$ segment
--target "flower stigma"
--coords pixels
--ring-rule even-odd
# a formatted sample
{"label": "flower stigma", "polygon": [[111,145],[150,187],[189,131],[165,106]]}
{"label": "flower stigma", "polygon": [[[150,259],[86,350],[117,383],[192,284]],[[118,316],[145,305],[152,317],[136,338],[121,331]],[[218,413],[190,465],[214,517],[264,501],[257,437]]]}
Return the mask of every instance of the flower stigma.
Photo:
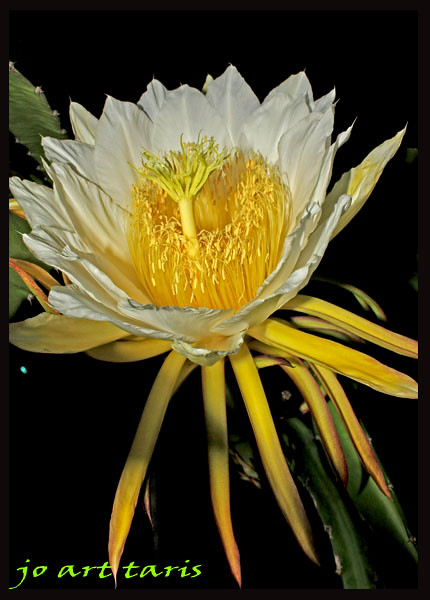
{"label": "flower stigma", "polygon": [[130,251],[142,288],[154,304],[160,306],[223,308],[239,308],[255,297],[258,288],[276,267],[281,255],[290,220],[291,206],[291,191],[283,182],[278,169],[265,161],[261,155],[252,153],[245,156],[238,150],[228,153],[224,150],[220,153],[213,139],[199,137],[196,143],[181,143],[181,152],[171,152],[160,159],[149,152],[144,152],[140,183],[132,189],[132,210],[127,232]]}
{"label": "flower stigma", "polygon": [[220,167],[229,154],[225,149],[219,152],[218,147],[213,138],[208,139],[205,135],[201,140],[199,135],[196,143],[184,143],[182,134],[180,140],[181,152],[171,151],[161,159],[148,151],[143,152],[142,158],[143,168],[142,173],[144,177],[157,183],[169,196],[173,200],[178,203],[183,234],[188,238],[188,253],[191,258],[197,258],[199,254],[199,247],[194,215],[194,200],[203,187],[211,173]]}

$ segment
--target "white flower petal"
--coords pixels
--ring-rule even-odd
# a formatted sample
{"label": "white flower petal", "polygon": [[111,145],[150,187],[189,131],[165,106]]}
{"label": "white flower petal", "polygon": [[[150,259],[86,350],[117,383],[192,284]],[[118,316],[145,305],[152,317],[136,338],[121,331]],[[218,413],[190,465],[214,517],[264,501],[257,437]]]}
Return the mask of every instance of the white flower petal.
{"label": "white flower petal", "polygon": [[275,95],[280,94],[284,95],[289,102],[301,98],[308,106],[312,112],[326,112],[331,105],[333,105],[335,98],[335,88],[320,98],[316,100],[313,99],[313,94],[311,85],[304,71],[299,73],[292,75],[286,80],[278,86],[271,90],[271,91],[266,97],[263,104],[270,101]]}
{"label": "white flower petal", "polygon": [[108,261],[106,256],[94,253],[84,246],[82,241],[76,233],[69,232],[53,227],[40,226],[33,229],[30,235],[23,235],[23,240],[32,253],[46,263],[63,271],[69,278],[92,293],[94,297],[102,299],[103,303],[116,305],[119,298],[129,296],[146,303],[148,299],[135,281],[135,271],[113,261]]}
{"label": "white flower petal", "polygon": [[310,202],[321,171],[322,163],[326,156],[333,129],[334,116],[331,107],[324,113],[314,112],[291,127],[284,133],[279,142],[278,148],[279,156],[279,166],[282,174],[286,176],[293,200],[293,209],[292,222],[295,222],[296,215],[301,214],[305,206]]}
{"label": "white flower petal", "polygon": [[126,229],[128,214],[96,185],[77,174],[74,170],[67,166],[55,163],[50,166],[50,173],[54,182],[57,201],[68,215],[73,227],[84,247],[97,254],[109,261],[113,261],[125,268],[133,268],[126,236]]}
{"label": "white flower petal", "polygon": [[52,227],[38,226],[29,234],[23,234],[23,241],[33,254],[48,264],[63,271],[71,280],[108,306],[115,306],[120,296],[126,296],[125,292],[116,287],[106,274],[98,268],[91,260],[97,261],[98,257],[85,253],[81,247],[75,247],[81,243],[76,235]]}
{"label": "white flower petal", "polygon": [[[323,159],[317,182],[313,190],[311,201],[316,203],[321,206],[325,204],[325,199],[332,172],[333,164],[337,150],[349,139],[353,125],[351,125],[348,129],[338,135],[334,143],[329,146]],[[302,217],[303,204],[293,202],[293,207],[291,219],[293,225]]]}
{"label": "white flower petal", "polygon": [[250,87],[239,73],[235,67],[229,66],[223,74],[208,84],[206,96],[207,100],[225,121],[232,143],[235,147],[238,144],[241,127],[248,117],[260,106],[260,102]]}
{"label": "white flower petal", "polygon": [[152,123],[148,116],[137,105],[127,102],[122,102],[108,96],[97,128],[95,150],[95,161],[98,185],[120,206],[127,209],[131,200],[132,185],[137,184],[139,177],[134,168],[140,168],[142,161],[142,150],[150,149],[150,142]]}
{"label": "white flower petal", "polygon": [[50,226],[59,226],[65,229],[73,229],[70,220],[61,203],[58,202],[53,190],[44,186],[31,181],[23,180],[17,177],[10,178],[10,189],[14,197],[18,202],[25,214],[31,227],[35,227],[39,224]]}
{"label": "white flower petal", "polygon": [[305,101],[300,97],[292,103],[287,95],[281,94],[274,94],[269,101],[264,103],[258,108],[253,113],[246,121],[243,126],[239,145],[244,151],[252,150],[261,153],[269,163],[275,164],[278,159],[278,143],[281,137],[293,124],[307,116],[310,112],[309,108]]}
{"label": "white flower petal", "polygon": [[[154,337],[160,339],[172,340],[174,337],[171,333],[147,327],[145,323],[120,314],[116,306],[98,300],[91,295],[88,290],[80,286],[75,284],[71,285],[51,288],[49,299],[50,304],[63,314],[71,318],[86,319],[97,321],[107,321],[130,334],[141,337]],[[103,300],[100,294],[98,299]]]}
{"label": "white flower petal", "polygon": [[98,119],[95,117],[81,105],[75,102],[71,102],[69,110],[70,119],[74,135],[76,140],[93,145],[95,141],[95,134],[98,122]]}
{"label": "white flower petal", "polygon": [[95,179],[94,146],[84,143],[72,140],[62,140],[50,137],[43,137],[42,142],[46,158],[50,161],[67,165],[73,168],[76,172],[90,181]]}
{"label": "white flower petal", "polygon": [[400,145],[406,130],[406,127],[392,138],[387,140],[373,150],[369,154],[359,165],[344,173],[327,196],[324,203],[324,217],[330,214],[333,209],[333,205],[342,194],[348,194],[353,199],[350,208],[342,217],[332,235],[332,237],[336,236],[350,221],[358,212],[362,207],[370,195],[387,163],[394,155],[397,151]]}
{"label": "white flower petal", "polygon": [[336,94],[335,87],[329,92],[320,98],[312,103],[311,102],[311,107],[312,111],[321,112],[326,112],[330,106],[333,106]]}
{"label": "white flower petal", "polygon": [[146,90],[137,103],[138,106],[143,109],[147,116],[154,122],[166,98],[168,91],[157,79],[153,79],[148,86]]}
{"label": "white flower petal", "polygon": [[[281,258],[275,270],[269,275],[258,289],[255,302],[272,295],[289,277],[295,267],[298,258],[302,249],[306,246],[310,235],[316,227],[322,215],[322,207],[326,191],[331,174],[334,157],[337,150],[349,137],[352,127],[339,134],[335,142],[328,149],[318,176],[318,180],[314,188],[311,199],[304,209],[293,204],[292,222],[295,223],[300,218],[298,223],[287,236],[285,240]],[[251,311],[253,304],[253,300],[241,310]]]}
{"label": "white flower petal", "polygon": [[288,96],[292,99],[302,98],[306,97],[311,102],[313,99],[312,87],[304,71],[290,76],[283,82],[279,85],[271,90],[264,100],[263,104],[269,102],[275,95],[279,94]]}
{"label": "white flower petal", "polygon": [[169,92],[157,115],[153,130],[152,145],[154,152],[166,153],[172,150],[180,150],[180,139],[183,134],[183,142],[195,142],[200,134],[208,137],[213,137],[220,147],[231,147],[231,141],[226,127],[222,119],[209,103],[203,93],[186,85]]}

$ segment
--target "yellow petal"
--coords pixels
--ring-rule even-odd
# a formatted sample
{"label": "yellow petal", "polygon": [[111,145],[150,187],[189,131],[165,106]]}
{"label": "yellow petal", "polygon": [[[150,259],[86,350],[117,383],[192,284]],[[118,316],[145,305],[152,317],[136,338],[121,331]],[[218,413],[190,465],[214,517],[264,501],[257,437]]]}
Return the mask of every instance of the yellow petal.
{"label": "yellow petal", "polygon": [[122,473],[116,493],[110,522],[109,543],[109,560],[115,580],[124,546],[132,521],[138,497],[161,427],[164,416],[180,371],[185,361],[185,357],[173,351],[166,358],[155,380],[145,405],[132,446]]}
{"label": "yellow petal", "polygon": [[305,295],[298,295],[285,304],[282,309],[292,310],[306,313],[313,316],[320,317],[331,323],[340,327],[349,332],[378,345],[400,354],[416,358],[418,354],[418,345],[417,341],[390,331],[351,312],[323,300]]}
{"label": "yellow petal", "polygon": [[107,322],[95,321],[45,313],[33,317],[20,322],[10,323],[9,328],[10,335],[9,339],[12,344],[24,350],[41,353],[75,353],[87,350],[94,347],[129,335],[128,333]]}
{"label": "yellow petal", "polygon": [[[281,367],[293,381],[308,405],[320,434],[322,442],[330,458],[344,485],[346,486],[348,481],[348,472],[345,458],[333,421],[329,408],[318,384],[309,370],[300,359],[281,351],[281,358],[285,358],[290,364],[280,364]],[[273,346],[269,346],[260,342],[251,342],[250,347],[271,356],[276,357],[277,350]]]}
{"label": "yellow petal", "polygon": [[330,370],[320,366],[313,366],[321,380],[330,397],[333,401],[344,422],[359,455],[366,469],[383,493],[391,499],[391,495],[388,488],[383,474],[366,435],[363,430],[343,389],[336,377]]}
{"label": "yellow petal", "polygon": [[172,395],[176,393],[179,388],[182,384],[187,378],[199,365],[188,360],[186,360],[178,376],[177,380],[175,384],[174,390]]}
{"label": "yellow petal", "polygon": [[111,362],[130,362],[143,360],[165,353],[171,349],[171,342],[163,340],[148,338],[142,338],[139,340],[131,340],[127,339],[116,341],[88,350],[87,354],[96,359]]}
{"label": "yellow petal", "polygon": [[321,440],[345,488],[348,482],[348,470],[344,454],[326,401],[316,381],[308,369],[299,361],[294,368],[285,365],[280,367],[289,375],[301,393],[308,406],[320,434]]}
{"label": "yellow petal", "polygon": [[285,517],[289,523],[300,545],[311,560],[318,564],[310,526],[295,484],[290,473],[283,454],[264,391],[252,356],[245,342],[238,353],[229,357],[243,397],[255,436],[264,468],[278,503]]}
{"label": "yellow petal", "polygon": [[227,427],[225,392],[224,358],[211,366],[202,368],[202,380],[204,407],[208,441],[208,451],[211,498],[216,522],[231,570],[240,588],[241,580],[240,558],[232,527],[230,508],[229,470],[229,449]]}
{"label": "yellow petal", "polygon": [[341,217],[335,229],[332,234],[332,238],[342,230],[360,210],[370,195],[376,184],[385,166],[398,150],[405,132],[406,128],[397,133],[393,138],[387,140],[370,152],[368,156],[356,167],[352,168],[349,172],[344,173],[338,182],[337,181],[332,190],[327,196],[324,202],[324,209],[329,215],[333,206],[342,193],[351,196],[352,201],[350,207]]}
{"label": "yellow petal", "polygon": [[332,324],[332,323],[319,318],[306,315],[300,315],[296,316],[291,316],[290,321],[296,326],[301,329],[305,329],[313,331],[317,333],[323,333],[347,342],[365,343],[363,339],[339,327]]}
{"label": "yellow petal", "polygon": [[279,320],[273,319],[268,319],[259,325],[249,329],[248,334],[262,342],[283,349],[292,354],[351,378],[384,393],[400,397],[417,398],[417,384],[412,378],[389,367],[370,357],[365,354],[332,341],[300,331]]}

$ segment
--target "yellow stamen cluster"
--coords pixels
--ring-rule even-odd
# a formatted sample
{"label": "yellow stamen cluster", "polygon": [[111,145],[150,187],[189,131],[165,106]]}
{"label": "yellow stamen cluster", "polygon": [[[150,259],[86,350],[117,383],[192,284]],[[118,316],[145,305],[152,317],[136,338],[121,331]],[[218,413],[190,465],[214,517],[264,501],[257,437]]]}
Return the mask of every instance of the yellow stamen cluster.
{"label": "yellow stamen cluster", "polygon": [[180,144],[182,152],[172,151],[161,158],[148,151],[143,152],[142,159],[143,168],[140,172],[142,176],[155,183],[168,194],[170,198],[178,203],[183,234],[188,238],[186,252],[193,259],[199,258],[199,247],[194,216],[194,201],[208,179],[211,173],[220,167],[229,154],[226,150],[219,152],[218,147],[213,138],[208,139],[205,135],[201,140],[200,133],[196,143],[184,143],[181,135]]}
{"label": "yellow stamen cluster", "polygon": [[[237,309],[255,297],[257,289],[278,264],[289,222],[291,203],[290,193],[276,168],[268,165],[260,155],[243,156],[236,151],[229,158],[225,157],[200,189],[198,196],[193,199],[193,217],[197,236],[198,254],[190,253],[189,239],[184,231],[178,201],[173,200],[165,185],[154,176],[143,176],[139,186],[133,188],[132,216],[128,225],[128,237],[130,250],[142,288],[156,306],[166,305]],[[178,161],[187,159],[176,155]],[[183,152],[190,154],[189,148]]]}

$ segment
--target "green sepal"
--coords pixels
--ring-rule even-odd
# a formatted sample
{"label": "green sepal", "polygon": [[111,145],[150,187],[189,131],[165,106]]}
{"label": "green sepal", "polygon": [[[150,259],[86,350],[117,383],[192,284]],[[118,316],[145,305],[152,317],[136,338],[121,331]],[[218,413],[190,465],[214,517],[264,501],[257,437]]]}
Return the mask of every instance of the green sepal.
{"label": "green sepal", "polygon": [[34,85],[27,79],[10,63],[9,72],[9,128],[19,142],[27,147],[31,156],[41,165],[44,154],[41,142],[42,136],[49,136],[61,139],[67,137],[66,131],[62,130],[58,116],[50,107],[42,90]]}
{"label": "green sepal", "polygon": [[[9,213],[9,256],[17,259],[26,260],[38,265],[49,271],[51,268],[34,256],[24,244],[22,238],[22,233],[30,233],[30,227],[27,221],[12,213]],[[12,318],[21,304],[29,295],[29,290],[17,273],[13,269],[9,267],[9,318]]]}
{"label": "green sepal", "polygon": [[282,438],[287,448],[286,457],[292,471],[301,482],[312,498],[317,511],[327,533],[333,550],[337,574],[341,577],[344,589],[376,589],[376,576],[369,563],[365,541],[357,528],[353,518],[347,507],[345,495],[336,482],[329,465],[319,449],[314,434],[299,418],[291,418],[286,421],[286,432],[282,433]]}

